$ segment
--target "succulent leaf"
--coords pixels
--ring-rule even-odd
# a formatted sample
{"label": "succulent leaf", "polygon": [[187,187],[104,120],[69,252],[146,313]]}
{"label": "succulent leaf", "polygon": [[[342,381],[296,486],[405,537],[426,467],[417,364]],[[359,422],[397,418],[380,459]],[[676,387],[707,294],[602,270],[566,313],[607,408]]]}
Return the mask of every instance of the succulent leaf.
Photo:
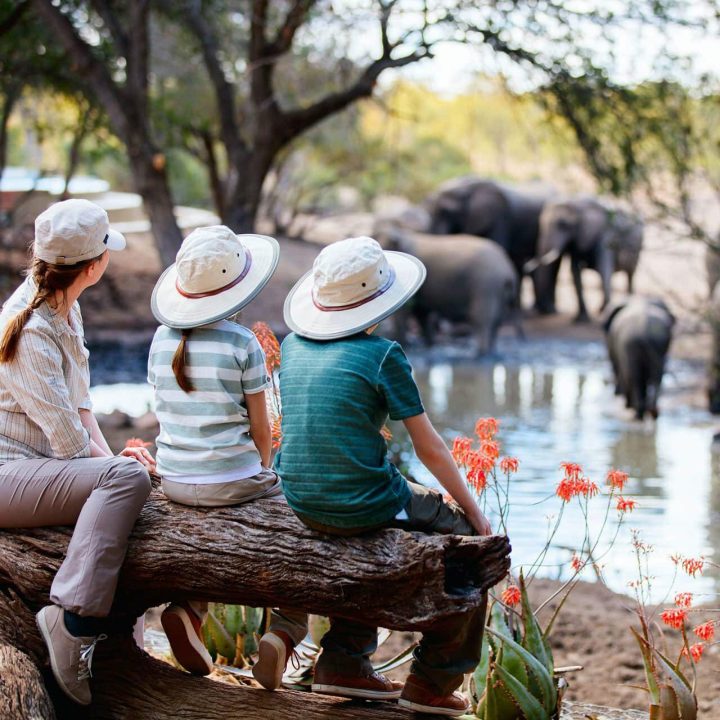
{"label": "succulent leaf", "polygon": [[[504,685],[512,696],[522,714],[521,718],[524,720],[551,720],[551,714],[543,706],[527,689],[520,681],[515,678],[501,666],[497,666],[495,670]],[[493,716],[488,713],[487,720],[493,720]],[[514,720],[517,720],[518,716],[516,715]]]}

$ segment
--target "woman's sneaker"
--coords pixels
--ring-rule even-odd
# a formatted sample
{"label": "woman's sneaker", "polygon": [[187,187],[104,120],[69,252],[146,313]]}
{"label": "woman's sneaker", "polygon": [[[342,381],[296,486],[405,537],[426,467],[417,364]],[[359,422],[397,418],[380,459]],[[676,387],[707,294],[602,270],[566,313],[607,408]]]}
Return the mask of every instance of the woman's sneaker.
{"label": "woman's sneaker", "polygon": [[443,695],[433,685],[416,675],[410,674],[407,679],[398,704],[418,712],[453,717],[457,717],[466,713],[469,708],[469,703],[460,693],[454,692]]}
{"label": "woman's sneaker", "polygon": [[212,659],[203,641],[202,634],[202,621],[192,608],[186,601],[176,604],[170,604],[161,615],[161,623],[168,640],[175,659],[185,670],[195,675],[207,675],[212,671],[213,667]]}
{"label": "woman's sneaker", "polygon": [[55,604],[43,608],[36,614],[36,622],[48,649],[53,674],[61,690],[74,701],[81,705],[89,705],[92,699],[89,683],[91,675],[93,654],[96,642],[106,639],[107,635],[80,637],[72,635],[65,626],[63,609]]}
{"label": "woman's sneaker", "polygon": [[343,675],[339,673],[325,670],[321,667],[316,666],[314,680],[311,688],[313,692],[342,697],[384,701],[391,700],[397,700],[400,696],[403,685],[387,678],[376,671],[366,675]]}
{"label": "woman's sneaker", "polygon": [[286,632],[278,630],[268,632],[260,639],[258,649],[258,660],[252,669],[253,676],[264,688],[271,691],[280,687],[288,660],[292,656],[295,646],[291,638]]}

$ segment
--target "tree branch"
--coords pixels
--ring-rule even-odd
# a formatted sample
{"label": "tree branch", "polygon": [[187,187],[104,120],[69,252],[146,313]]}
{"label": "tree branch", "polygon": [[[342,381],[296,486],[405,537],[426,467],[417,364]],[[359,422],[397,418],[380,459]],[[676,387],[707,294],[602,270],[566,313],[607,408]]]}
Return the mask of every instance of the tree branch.
{"label": "tree branch", "polygon": [[116,13],[107,0],[91,0],[91,5],[100,17],[110,33],[120,53],[123,57],[127,58],[128,54],[128,36],[122,26]]}
{"label": "tree branch", "polygon": [[141,117],[146,119],[148,112],[148,100],[147,93],[149,69],[148,65],[149,53],[149,0],[135,0],[131,4],[129,12],[129,23],[132,31],[127,44],[127,78],[126,85],[128,90],[133,96]]}
{"label": "tree branch", "polygon": [[388,69],[402,67],[432,56],[430,47],[425,46],[415,51],[398,58],[383,57],[371,63],[362,73],[355,83],[341,91],[330,94],[306,108],[283,111],[280,126],[282,145],[286,144],[299,135],[326,118],[344,109],[358,99],[371,96],[378,78],[382,72]]}
{"label": "tree branch", "polygon": [[[242,138],[236,117],[236,102],[235,95],[236,89],[233,83],[229,82],[221,65],[218,39],[216,34],[197,3],[184,1],[180,9],[186,27],[199,42],[204,64],[214,90],[220,122],[220,134],[228,156],[229,165],[237,167],[249,151]],[[178,11],[177,5],[169,0],[161,0],[161,4],[166,11]]]}
{"label": "tree branch", "polygon": [[267,50],[273,55],[281,55],[287,52],[292,45],[297,30],[305,23],[309,12],[317,0],[295,0],[287,14],[284,22],[278,31],[273,41],[267,45]]}
{"label": "tree branch", "polygon": [[30,3],[29,0],[24,0],[15,6],[8,16],[0,21],[0,37],[12,30],[15,25],[19,22],[26,11],[29,7]]}
{"label": "tree branch", "polygon": [[83,77],[107,112],[109,121],[121,139],[126,142],[130,135],[130,128],[127,121],[127,103],[123,91],[113,81],[107,69],[100,60],[96,58],[91,47],[81,39],[68,17],[50,0],[31,0],[40,17],[57,37],[69,55],[77,75]]}

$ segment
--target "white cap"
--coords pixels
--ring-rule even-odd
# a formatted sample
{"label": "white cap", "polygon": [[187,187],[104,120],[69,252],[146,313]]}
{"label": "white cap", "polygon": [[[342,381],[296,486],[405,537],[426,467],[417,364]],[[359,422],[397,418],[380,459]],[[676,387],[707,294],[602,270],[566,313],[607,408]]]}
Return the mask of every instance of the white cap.
{"label": "white cap", "polygon": [[286,324],[300,335],[314,339],[334,339],[355,334],[377,323],[397,310],[419,289],[426,277],[425,267],[418,259],[405,253],[384,251],[376,240],[364,236],[337,241],[324,248],[316,258],[312,269],[297,282],[285,301],[284,316]]}
{"label": "white cap", "polygon": [[101,206],[84,199],[70,199],[53,204],[36,217],[35,224],[34,256],[46,262],[57,265],[73,265],[79,262],[99,257],[106,249],[121,250],[125,248],[126,242],[122,234],[110,228],[107,212]]}
{"label": "white cap", "polygon": [[176,257],[176,262],[166,270],[158,281],[153,292],[151,303],[153,314],[163,324],[177,328],[191,328],[217,321],[235,313],[250,302],[260,291],[272,276],[279,260],[279,248],[276,240],[271,237],[253,234],[237,235],[227,226],[218,225],[197,228],[185,238]]}

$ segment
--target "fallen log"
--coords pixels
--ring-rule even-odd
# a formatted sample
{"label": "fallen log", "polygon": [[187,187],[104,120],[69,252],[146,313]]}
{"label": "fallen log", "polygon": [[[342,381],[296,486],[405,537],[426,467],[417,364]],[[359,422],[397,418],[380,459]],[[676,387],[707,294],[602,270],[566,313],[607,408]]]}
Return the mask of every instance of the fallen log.
{"label": "fallen log", "polygon": [[[160,493],[153,493],[134,529],[116,595],[116,613],[130,618],[140,616],[146,609],[172,600],[199,599],[250,605],[295,608],[323,615],[345,616],[394,629],[423,630],[435,620],[477,607],[486,591],[501,579],[508,571],[510,545],[504,536],[470,537],[431,535],[388,529],[353,538],[331,537],[304,527],[284,503],[270,500],[219,509],[189,508],[166,501]],[[96,654],[93,704],[88,717],[117,719],[208,718],[231,716],[241,708],[244,719],[297,717],[310,718],[389,718],[408,717],[400,709],[386,704],[369,707],[300,693],[267,693],[256,689],[234,688],[187,676],[136,651],[127,635],[100,643]],[[72,528],[42,528],[0,531],[0,640],[40,665],[46,664],[46,654],[32,617],[47,601],[51,581],[64,556]],[[51,718],[52,714],[2,714],[2,718]],[[69,712],[56,705],[57,717],[82,717],[75,706]]]}

